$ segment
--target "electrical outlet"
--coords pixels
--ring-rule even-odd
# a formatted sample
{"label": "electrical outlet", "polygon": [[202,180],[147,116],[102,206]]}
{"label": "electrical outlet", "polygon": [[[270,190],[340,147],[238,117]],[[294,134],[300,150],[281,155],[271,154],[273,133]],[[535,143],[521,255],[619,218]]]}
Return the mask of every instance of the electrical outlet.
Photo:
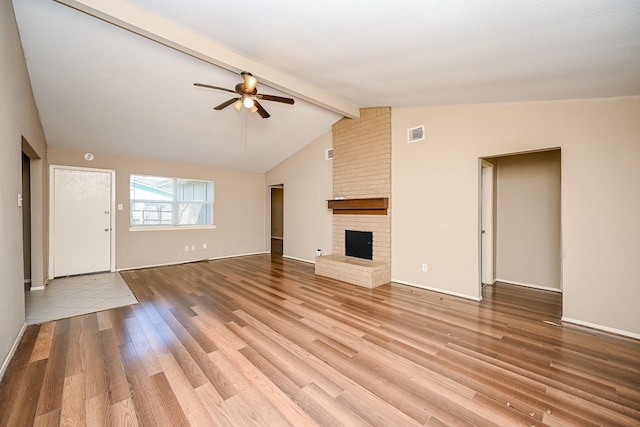
{"label": "electrical outlet", "polygon": [[422,272],[426,272],[428,271],[428,267],[427,264],[422,264]]}
{"label": "electrical outlet", "polygon": [[207,249],[207,243],[203,243],[202,245],[202,249],[205,250]]}
{"label": "electrical outlet", "polygon": [[187,252],[189,251],[189,247],[187,246],[185,246],[184,251]]}
{"label": "electrical outlet", "polygon": [[192,251],[195,251],[196,250],[196,246],[194,245],[192,245],[191,248]]}

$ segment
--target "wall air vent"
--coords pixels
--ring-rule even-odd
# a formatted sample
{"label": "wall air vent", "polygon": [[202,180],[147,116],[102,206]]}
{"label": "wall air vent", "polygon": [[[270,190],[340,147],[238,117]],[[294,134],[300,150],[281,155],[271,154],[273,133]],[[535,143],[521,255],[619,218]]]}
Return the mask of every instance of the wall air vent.
{"label": "wall air vent", "polygon": [[417,142],[424,140],[424,125],[408,129],[408,143],[412,143]]}
{"label": "wall air vent", "polygon": [[333,148],[329,148],[325,150],[325,160],[332,160],[333,158]]}

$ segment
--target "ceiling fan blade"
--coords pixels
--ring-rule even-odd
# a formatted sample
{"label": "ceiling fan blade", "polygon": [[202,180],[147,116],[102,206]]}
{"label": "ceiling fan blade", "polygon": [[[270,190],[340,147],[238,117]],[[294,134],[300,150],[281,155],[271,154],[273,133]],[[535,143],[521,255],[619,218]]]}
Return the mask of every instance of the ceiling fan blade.
{"label": "ceiling fan blade", "polygon": [[239,98],[233,98],[215,107],[214,106],[214,110],[221,110],[225,108],[239,100],[241,99]]}
{"label": "ceiling fan blade", "polygon": [[271,95],[261,94],[256,94],[255,97],[259,99],[270,101],[272,101],[289,104],[292,105],[294,104],[294,99],[290,98],[283,97]]}
{"label": "ceiling fan blade", "polygon": [[253,77],[251,73],[243,71],[241,74],[243,78],[244,82],[244,89],[246,93],[251,94],[255,91],[258,82],[257,78]]}
{"label": "ceiling fan blade", "polygon": [[232,93],[236,93],[236,91],[234,90],[229,89],[221,87],[206,84],[198,83],[194,83],[194,86],[202,87],[212,89],[220,90]]}
{"label": "ceiling fan blade", "polygon": [[257,113],[263,118],[268,118],[271,116],[270,115],[261,105],[257,100],[254,100],[254,105],[257,109]]}

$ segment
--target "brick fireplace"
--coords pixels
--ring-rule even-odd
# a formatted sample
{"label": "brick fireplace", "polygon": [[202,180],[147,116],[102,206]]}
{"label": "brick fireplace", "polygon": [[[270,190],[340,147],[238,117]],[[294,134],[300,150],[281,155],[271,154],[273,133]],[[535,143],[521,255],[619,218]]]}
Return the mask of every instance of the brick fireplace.
{"label": "brick fireplace", "polygon": [[[315,272],[319,275],[333,278],[369,288],[373,288],[389,282],[391,277],[391,109],[387,107],[361,109],[360,119],[343,119],[333,126],[333,199],[327,205],[333,209],[333,225],[332,254],[316,258]],[[373,232],[373,260],[345,256],[345,230]]]}

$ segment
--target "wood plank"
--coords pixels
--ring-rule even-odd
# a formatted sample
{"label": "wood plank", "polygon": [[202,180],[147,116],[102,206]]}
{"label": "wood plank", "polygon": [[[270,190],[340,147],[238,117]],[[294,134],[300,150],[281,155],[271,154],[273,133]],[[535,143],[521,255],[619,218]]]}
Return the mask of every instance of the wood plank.
{"label": "wood plank", "polygon": [[38,404],[37,415],[45,414],[62,408],[62,398],[64,386],[64,379],[67,361],[70,319],[55,321],[55,329],[50,356],[46,361],[46,369],[45,376],[41,391],[38,394]]}
{"label": "wood plank", "polygon": [[133,343],[128,343],[120,346],[120,356],[122,359],[122,363],[130,388],[130,399],[135,406],[135,411],[138,421],[143,425],[157,425],[161,422],[160,413],[156,410],[157,402],[152,390],[151,381],[147,371],[148,363],[146,363],[136,347]]}
{"label": "wood plank", "polygon": [[109,408],[106,425],[112,427],[136,427],[140,425],[132,399],[126,399],[113,404]]}
{"label": "wood plank", "polygon": [[98,327],[100,331],[113,328],[113,326],[111,322],[110,312],[108,311],[101,311],[97,313],[96,313],[98,321]]}
{"label": "wood plank", "polygon": [[65,370],[65,377],[70,377],[84,372],[86,368],[86,355],[84,349],[87,345],[86,340],[86,336],[89,332],[88,328],[89,326],[87,320],[89,316],[84,315],[71,318],[70,321],[67,356],[67,360]]}
{"label": "wood plank", "polygon": [[83,372],[66,378],[65,377],[60,421],[62,426],[80,426],[86,424],[85,395],[85,380]]}
{"label": "wood plank", "polygon": [[85,335],[85,344],[81,347],[84,354],[85,366],[84,374],[85,380],[85,394],[87,400],[95,396],[101,395],[107,392],[107,385],[105,371],[105,366],[101,343],[98,317],[95,313],[88,316],[84,326],[87,328]]}
{"label": "wood plank", "polygon": [[24,379],[37,338],[40,329],[40,325],[31,325],[26,329],[13,357],[9,363],[0,384],[0,425],[7,425],[13,407],[16,403],[17,394]]}
{"label": "wood plank", "polygon": [[108,391],[109,401],[111,405],[130,398],[129,386],[124,371],[123,362],[120,356],[118,341],[118,337],[113,328],[100,331],[101,348],[103,353],[104,361],[106,386]]}
{"label": "wood plank", "polygon": [[189,426],[189,423],[184,413],[181,408],[179,403],[166,377],[163,372],[161,372],[151,377],[151,387],[158,403],[158,409],[162,412],[162,416],[160,418],[162,422],[172,426]]}
{"label": "wood plank", "polygon": [[31,358],[30,360],[31,362],[48,358],[50,353],[55,329],[55,322],[48,322],[41,325],[37,340],[36,340]]}
{"label": "wood plank", "polygon": [[61,409],[54,411],[44,414],[37,416],[34,421],[33,427],[56,427],[60,426]]}
{"label": "wood plank", "polygon": [[43,359],[28,364],[26,370],[23,380],[20,385],[13,406],[9,412],[7,426],[19,426],[32,424],[36,414],[37,404],[37,400],[33,397],[33,393],[37,395],[42,385],[47,366],[47,360]]}
{"label": "wood plank", "polygon": [[103,393],[103,394],[92,396],[85,401],[85,410],[87,426],[103,426],[107,425],[107,421],[110,409],[110,401],[107,393]]}

